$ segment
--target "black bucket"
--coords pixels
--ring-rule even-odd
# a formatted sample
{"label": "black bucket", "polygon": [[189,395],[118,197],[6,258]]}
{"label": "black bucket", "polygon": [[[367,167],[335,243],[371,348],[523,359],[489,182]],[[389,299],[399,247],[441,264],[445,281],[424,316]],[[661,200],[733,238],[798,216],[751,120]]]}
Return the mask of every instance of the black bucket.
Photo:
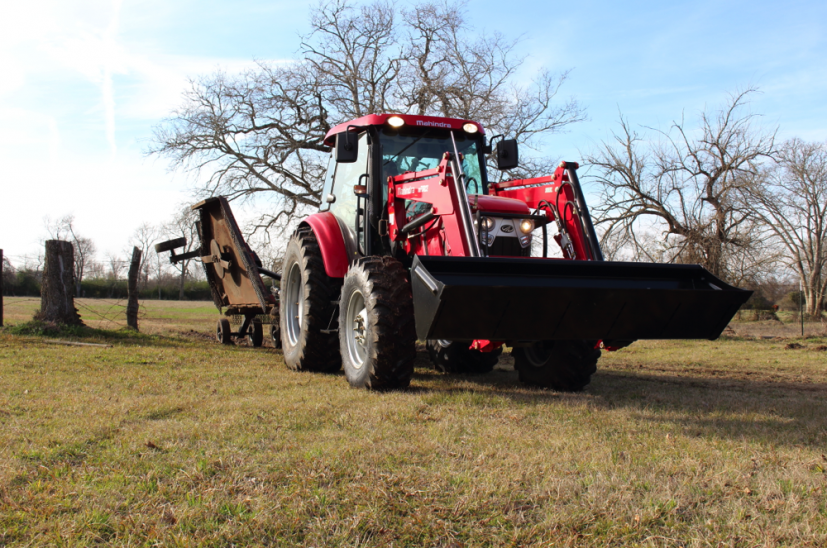
{"label": "black bucket", "polygon": [[753,293],[726,284],[698,265],[684,265],[583,261],[531,258],[487,258],[416,256],[412,265],[411,276],[418,338],[425,339],[471,340],[482,339],[515,343],[545,340],[600,339],[607,341],[625,341],[641,339],[714,339],[718,337],[739,308]]}

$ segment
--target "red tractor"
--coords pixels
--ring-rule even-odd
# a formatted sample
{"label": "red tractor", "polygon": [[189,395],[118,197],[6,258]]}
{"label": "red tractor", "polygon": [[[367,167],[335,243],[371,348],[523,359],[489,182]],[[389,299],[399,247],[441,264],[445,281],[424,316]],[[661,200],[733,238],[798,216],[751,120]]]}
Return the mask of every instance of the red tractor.
{"label": "red tractor", "polygon": [[[716,339],[751,293],[728,285],[699,266],[605,262],[577,176],[578,164],[563,161],[551,176],[494,183],[487,179],[486,158],[491,153],[500,171],[518,166],[517,141],[499,139],[493,147],[486,139],[483,128],[473,121],[422,116],[381,114],[367,116],[333,127],[324,140],[333,150],[324,183],[320,210],[302,221],[288,242],[283,262],[278,310],[279,328],[272,331],[280,340],[286,364],[294,370],[337,371],[342,365],[350,385],[378,389],[406,387],[412,379],[416,339],[424,340],[435,368],[451,373],[482,373],[492,370],[505,344],[509,347],[522,382],[563,390],[580,390],[590,381],[602,349],[614,350],[639,339]],[[205,214],[208,201],[195,206],[202,209],[201,254],[219,306],[229,306],[247,318],[238,335],[255,324],[255,314],[275,313],[276,299],[263,293],[254,256],[244,243],[217,244],[211,235],[221,232],[219,215]],[[257,291],[257,303],[234,301],[215,274],[235,261],[240,273]],[[551,258],[548,245],[553,238],[558,249]],[[234,284],[225,273],[225,288]]]}

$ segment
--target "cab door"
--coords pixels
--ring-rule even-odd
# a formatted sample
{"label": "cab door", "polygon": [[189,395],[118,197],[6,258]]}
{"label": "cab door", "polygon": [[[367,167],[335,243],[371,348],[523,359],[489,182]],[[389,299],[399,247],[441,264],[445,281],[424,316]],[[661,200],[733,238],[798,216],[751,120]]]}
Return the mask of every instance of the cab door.
{"label": "cab door", "polygon": [[368,143],[367,132],[363,132],[358,141],[358,152],[357,161],[350,163],[336,163],[332,153],[330,160],[323,190],[321,211],[330,211],[339,219],[349,231],[352,239],[359,235],[358,244],[360,254],[366,254],[365,239],[365,232],[367,227],[365,211],[367,207],[367,200],[358,198],[354,193],[354,186],[360,184],[369,186],[370,147]]}

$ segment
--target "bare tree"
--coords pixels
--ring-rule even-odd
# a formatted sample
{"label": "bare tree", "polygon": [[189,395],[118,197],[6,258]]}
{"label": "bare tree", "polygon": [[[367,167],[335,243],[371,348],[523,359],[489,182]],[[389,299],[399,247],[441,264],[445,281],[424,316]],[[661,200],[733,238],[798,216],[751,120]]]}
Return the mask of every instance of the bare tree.
{"label": "bare tree", "polygon": [[138,280],[141,291],[147,287],[151,270],[153,265],[150,256],[149,250],[160,238],[161,232],[158,227],[149,223],[142,223],[135,231],[129,241],[129,247],[124,250],[124,256],[132,256],[134,246],[141,250]]}
{"label": "bare tree", "polygon": [[621,132],[613,136],[614,142],[605,142],[586,160],[597,173],[590,177],[601,186],[601,201],[593,210],[604,230],[604,239],[616,238],[651,260],[650,252],[640,239],[647,233],[661,233],[658,243],[662,259],[677,262],[700,263],[717,276],[738,283],[751,273],[760,272],[761,265],[774,260],[764,245],[763,226],[750,208],[737,199],[748,177],[758,173],[761,163],[775,155],[775,134],[754,127],[755,115],[746,111],[748,96],[756,90],[749,89],[736,94],[717,112],[701,112],[698,129],[691,129],[683,119],[673,123],[670,132],[655,131],[661,140],[652,144],[634,130],[625,118],[620,118]]}
{"label": "bare tree", "polygon": [[95,279],[106,279],[106,269],[104,264],[97,261],[92,261],[89,265],[87,269],[88,278]]}
{"label": "bare tree", "polygon": [[106,261],[108,268],[107,277],[113,281],[120,279],[121,272],[123,272],[126,268],[126,261],[117,255],[107,251],[106,256]]}
{"label": "bare tree", "polygon": [[[200,245],[200,241],[195,223],[198,219],[198,213],[192,210],[187,206],[181,206],[178,213],[173,220],[163,226],[163,234],[165,239],[186,238],[186,244],[182,250],[175,253],[187,253],[196,249]],[[179,272],[179,300],[183,300],[185,283],[188,276],[193,259],[188,259],[178,262],[173,265]]]}
{"label": "bare tree", "polygon": [[74,215],[67,215],[55,221],[51,221],[47,216],[44,220],[51,239],[68,241],[72,243],[74,254],[74,280],[77,298],[81,296],[81,283],[87,271],[92,267],[97,249],[93,241],[89,238],[84,237],[79,234],[75,227],[75,220]]}
{"label": "bare tree", "polygon": [[401,64],[401,53],[397,38],[393,4],[383,0],[378,0],[370,4],[357,7],[347,0],[331,0],[311,14],[311,33],[302,40],[301,51],[318,89],[320,102],[326,111],[342,121],[389,110]]}
{"label": "bare tree", "polygon": [[518,86],[512,81],[523,60],[514,56],[515,43],[495,34],[479,39],[461,16],[464,3],[422,3],[398,17],[392,3],[378,0],[357,7],[351,0],[330,0],[311,11],[311,32],[302,39],[298,62],[276,65],[263,63],[235,77],[220,73],[194,80],[184,95],[184,105],[156,129],[154,145],[148,152],[169,158],[173,166],[207,175],[207,183],[201,190],[204,195],[226,195],[231,199],[264,196],[271,198],[273,215],[264,215],[258,225],[262,228],[285,224],[320,203],[320,195],[328,148],[322,142],[327,131],[336,124],[358,116],[389,111],[476,119],[494,132],[515,136],[529,147],[544,137],[584,118],[582,108],[573,100],[558,102],[557,95],[568,74],[541,73],[533,82]]}
{"label": "bare tree", "polygon": [[0,270],[2,273],[2,281],[3,285],[7,288],[11,288],[14,286],[16,269],[14,267],[6,256],[2,256],[2,265],[0,265]]}
{"label": "bare tree", "polygon": [[[466,2],[421,3],[403,15],[409,29],[399,80],[401,84],[396,89],[397,101],[405,107],[404,111],[422,115],[436,115],[481,121],[492,134],[501,134],[518,139],[524,147],[535,149],[542,137],[561,131],[570,124],[585,120],[585,110],[573,99],[558,101],[559,91],[569,76],[569,71],[558,74],[542,69],[529,84],[517,85],[513,80],[524,59],[515,56],[516,40],[509,40],[497,32],[486,35],[474,33],[462,15],[466,10]],[[543,159],[522,155],[520,169],[508,173],[493,171],[499,179],[505,176],[517,178],[551,174],[556,166]]]}
{"label": "bare tree", "polygon": [[744,202],[752,207],[756,214],[772,232],[775,238],[783,246],[785,262],[798,276],[803,286],[807,307],[806,313],[816,318],[824,307],[827,288],[827,145],[820,143],[809,143],[795,138],[784,143],[780,149],[777,164],[750,179],[751,184],[745,189]]}

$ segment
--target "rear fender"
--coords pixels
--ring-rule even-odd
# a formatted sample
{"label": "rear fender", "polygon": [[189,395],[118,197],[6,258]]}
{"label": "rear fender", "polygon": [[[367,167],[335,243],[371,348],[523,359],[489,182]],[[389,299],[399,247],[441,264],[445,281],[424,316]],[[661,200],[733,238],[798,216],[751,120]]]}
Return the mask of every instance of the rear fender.
{"label": "rear fender", "polygon": [[343,232],[347,230],[336,216],[329,212],[320,212],[309,216],[299,224],[300,228],[304,226],[311,228],[318,242],[324,263],[326,274],[333,278],[343,278],[347,272],[349,264],[356,258],[355,247],[352,241],[352,237],[344,237]]}

